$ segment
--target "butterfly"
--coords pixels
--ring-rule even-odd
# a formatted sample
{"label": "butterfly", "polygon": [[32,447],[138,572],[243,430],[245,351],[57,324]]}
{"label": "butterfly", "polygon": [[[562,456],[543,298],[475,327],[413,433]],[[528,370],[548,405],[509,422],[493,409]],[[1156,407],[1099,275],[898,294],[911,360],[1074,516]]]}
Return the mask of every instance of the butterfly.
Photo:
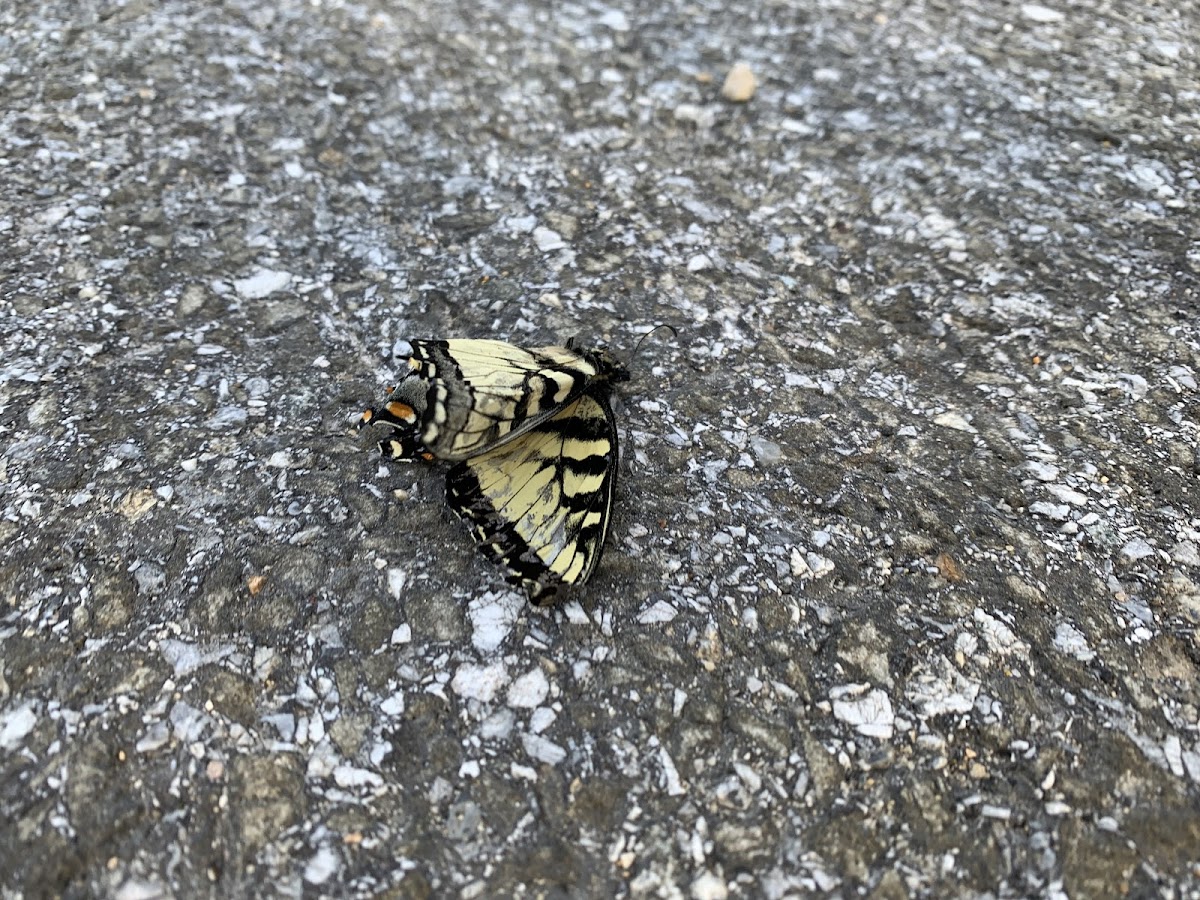
{"label": "butterfly", "polygon": [[396,461],[442,460],[454,463],[446,475],[446,503],[467,522],[482,553],[506,569],[508,580],[523,587],[535,605],[549,605],[559,587],[584,584],[597,568],[609,527],[618,463],[617,429],[609,398],[615,384],[629,379],[628,369],[605,350],[582,350],[574,343],[525,349],[497,340],[455,339],[409,341],[408,371],[381,408],[364,411],[360,425],[383,424],[392,430],[379,444],[382,454]]}

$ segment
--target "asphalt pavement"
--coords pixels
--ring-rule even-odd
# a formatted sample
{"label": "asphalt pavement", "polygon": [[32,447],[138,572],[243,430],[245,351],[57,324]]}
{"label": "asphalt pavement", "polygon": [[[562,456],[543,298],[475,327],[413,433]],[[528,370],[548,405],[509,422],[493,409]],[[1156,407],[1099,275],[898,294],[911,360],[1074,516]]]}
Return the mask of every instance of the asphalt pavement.
{"label": "asphalt pavement", "polygon": [[[1200,6],[1100,0],[937,3],[593,3],[5,0],[0,22],[0,897],[266,896],[783,898],[787,896],[1200,897],[1200,216]],[[542,612],[509,587],[444,503],[444,466],[384,463],[353,423],[404,370],[404,339],[491,336],[529,347],[577,339],[630,362],[616,417],[623,456],[606,555],[589,584]]]}

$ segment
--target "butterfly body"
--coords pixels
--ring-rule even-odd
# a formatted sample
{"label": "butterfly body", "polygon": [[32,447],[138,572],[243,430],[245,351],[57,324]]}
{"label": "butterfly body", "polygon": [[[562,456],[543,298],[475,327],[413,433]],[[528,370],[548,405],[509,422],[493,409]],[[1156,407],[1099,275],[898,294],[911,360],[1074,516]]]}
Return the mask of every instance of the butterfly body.
{"label": "butterfly body", "polygon": [[447,475],[447,502],[468,524],[482,552],[507,570],[509,580],[522,585],[535,603],[549,602],[558,586],[583,584],[598,565],[608,527],[616,481],[618,449],[617,431],[609,400],[613,384],[628,379],[627,370],[604,350],[579,350],[572,344],[525,349],[497,340],[412,341],[408,372],[381,410],[368,410],[362,421],[390,425],[393,433],[379,445],[384,454],[396,460],[441,459],[454,463]]}

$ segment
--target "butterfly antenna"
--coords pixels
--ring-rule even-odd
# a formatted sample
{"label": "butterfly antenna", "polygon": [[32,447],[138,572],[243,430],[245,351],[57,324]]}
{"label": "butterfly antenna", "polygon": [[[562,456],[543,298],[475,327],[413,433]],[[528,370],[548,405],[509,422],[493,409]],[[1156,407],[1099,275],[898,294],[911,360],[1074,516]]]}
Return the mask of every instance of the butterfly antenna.
{"label": "butterfly antenna", "polygon": [[643,343],[652,335],[656,332],[663,329],[669,330],[673,338],[677,338],[678,334],[676,329],[671,325],[663,323],[652,328],[639,339],[631,355],[631,360],[636,357]]}

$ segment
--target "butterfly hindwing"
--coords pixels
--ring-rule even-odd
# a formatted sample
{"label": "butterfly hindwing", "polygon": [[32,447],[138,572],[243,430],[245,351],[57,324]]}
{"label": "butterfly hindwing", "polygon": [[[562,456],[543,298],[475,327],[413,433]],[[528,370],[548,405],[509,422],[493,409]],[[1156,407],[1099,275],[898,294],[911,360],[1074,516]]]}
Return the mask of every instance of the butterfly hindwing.
{"label": "butterfly hindwing", "polygon": [[587,393],[525,433],[522,438],[454,465],[447,477],[447,503],[469,524],[481,551],[508,570],[510,580],[524,586],[535,604],[549,603],[557,586],[584,583],[600,560],[607,532],[616,478],[618,449],[615,423],[606,398]]}

